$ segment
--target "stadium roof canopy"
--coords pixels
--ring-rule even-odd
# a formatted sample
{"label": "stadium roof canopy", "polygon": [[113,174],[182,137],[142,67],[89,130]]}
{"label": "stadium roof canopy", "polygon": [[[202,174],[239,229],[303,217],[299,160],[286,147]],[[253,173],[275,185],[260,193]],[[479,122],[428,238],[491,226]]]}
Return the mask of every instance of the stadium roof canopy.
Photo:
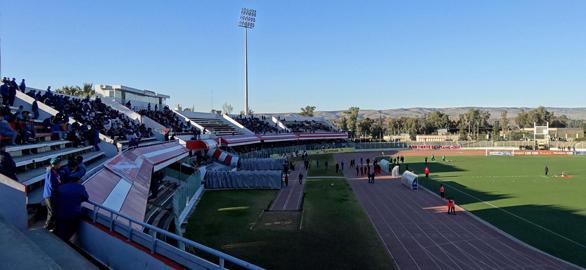
{"label": "stadium roof canopy", "polygon": [[88,179],[84,184],[89,194],[90,201],[97,203],[131,217],[137,220],[144,220],[149,193],[152,173],[160,170],[188,156],[188,150],[177,142],[173,142],[135,149],[121,153],[106,163],[102,169]]}

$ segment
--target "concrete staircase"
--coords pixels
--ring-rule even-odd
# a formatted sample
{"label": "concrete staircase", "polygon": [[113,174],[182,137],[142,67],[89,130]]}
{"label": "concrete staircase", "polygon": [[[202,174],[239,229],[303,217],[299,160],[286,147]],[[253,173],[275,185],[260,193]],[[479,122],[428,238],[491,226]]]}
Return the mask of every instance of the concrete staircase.
{"label": "concrete staircase", "polygon": [[22,232],[0,218],[0,251],[0,269],[17,269],[24,270],[55,269],[99,269],[99,268],[53,234],[43,229]]}

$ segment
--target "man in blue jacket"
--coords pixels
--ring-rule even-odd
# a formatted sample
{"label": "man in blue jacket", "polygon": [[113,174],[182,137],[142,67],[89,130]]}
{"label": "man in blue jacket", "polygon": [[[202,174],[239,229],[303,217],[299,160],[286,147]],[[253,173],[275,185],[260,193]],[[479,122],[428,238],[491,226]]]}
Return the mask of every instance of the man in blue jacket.
{"label": "man in blue jacket", "polygon": [[39,118],[39,108],[37,100],[37,98],[36,97],[32,104],[32,107],[33,119],[35,119],[35,120]]}
{"label": "man in blue jacket", "polygon": [[55,209],[56,221],[55,234],[63,240],[68,241],[76,232],[81,220],[81,204],[89,199],[89,196],[84,186],[79,183],[80,178],[74,177],[68,177],[66,181],[57,187],[57,193],[55,196]]}
{"label": "man in blue jacket", "polygon": [[43,196],[47,209],[47,219],[44,227],[48,230],[53,230],[55,226],[55,217],[54,213],[55,207],[55,199],[54,195],[61,181],[59,173],[60,164],[61,160],[58,156],[50,160],[50,166],[47,170],[45,177]]}
{"label": "man in blue jacket", "polygon": [[8,82],[6,78],[3,78],[2,83],[2,84],[0,87],[0,94],[2,98],[2,105],[7,105],[9,102],[9,97],[8,99],[9,93],[9,87]]}
{"label": "man in blue jacket", "polygon": [[21,92],[25,93],[26,88],[25,79],[22,79],[21,84],[20,82],[19,88]]}
{"label": "man in blue jacket", "polygon": [[9,97],[9,104],[10,106],[14,106],[15,99],[16,93],[18,90],[18,86],[15,80],[15,78],[12,78],[12,81],[10,81],[9,86],[8,99]]}

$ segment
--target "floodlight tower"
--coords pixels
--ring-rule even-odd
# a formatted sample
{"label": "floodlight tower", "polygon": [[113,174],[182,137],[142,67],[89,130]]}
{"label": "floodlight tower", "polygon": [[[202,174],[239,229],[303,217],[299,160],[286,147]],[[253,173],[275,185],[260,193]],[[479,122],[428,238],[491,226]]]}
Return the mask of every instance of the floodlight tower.
{"label": "floodlight tower", "polygon": [[252,9],[242,8],[241,13],[240,20],[238,26],[244,28],[244,87],[245,93],[244,114],[249,116],[248,93],[248,54],[247,37],[248,29],[253,29],[255,24],[256,10]]}

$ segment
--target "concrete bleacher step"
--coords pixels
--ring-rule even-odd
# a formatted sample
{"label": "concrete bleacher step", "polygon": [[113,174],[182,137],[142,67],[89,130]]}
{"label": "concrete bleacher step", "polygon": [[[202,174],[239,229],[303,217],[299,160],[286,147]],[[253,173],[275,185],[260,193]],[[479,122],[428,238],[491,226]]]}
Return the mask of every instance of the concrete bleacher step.
{"label": "concrete bleacher step", "polygon": [[[44,176],[47,168],[40,168],[33,170],[28,174],[35,175],[26,180],[22,182],[28,187],[29,191],[27,192],[29,205],[35,204],[39,204],[43,200],[42,196],[43,190],[42,182],[44,181]],[[89,172],[93,169],[101,165],[109,159],[103,152],[92,152],[81,155],[84,157],[84,164],[86,164],[86,171]],[[18,175],[19,179],[24,179]],[[66,165],[66,162],[62,163]]]}
{"label": "concrete bleacher step", "polygon": [[51,233],[43,229],[39,229],[37,230],[32,230],[27,233],[27,236],[46,254],[58,265],[63,269],[100,269],[67,244]]}
{"label": "concrete bleacher step", "polygon": [[54,269],[64,269],[59,265],[24,233],[2,219],[0,217],[0,269],[20,269],[25,270]]}
{"label": "concrete bleacher step", "polygon": [[[27,186],[35,183],[43,179],[43,177],[46,171],[46,167],[41,167],[35,169],[27,170],[23,172],[17,174],[19,181]],[[104,157],[104,153],[100,151],[98,152],[91,152],[85,153],[81,155],[84,160],[84,164],[86,164],[86,169],[89,170],[88,164],[93,163],[93,161],[97,160]],[[66,165],[68,161],[64,160],[61,163],[61,165]]]}
{"label": "concrete bleacher step", "polygon": [[34,154],[39,154],[45,152],[52,151],[64,148],[64,147],[69,146],[71,142],[66,140],[57,140],[59,141],[38,142],[40,143],[11,146],[7,147],[6,151],[10,153],[13,158]]}
{"label": "concrete bleacher step", "polygon": [[19,157],[14,158],[17,167],[20,167],[35,163],[41,163],[47,161],[55,157],[60,156],[64,156],[86,151],[91,150],[94,146],[86,146],[84,147],[70,147],[61,149],[54,151],[43,153],[30,155]]}

